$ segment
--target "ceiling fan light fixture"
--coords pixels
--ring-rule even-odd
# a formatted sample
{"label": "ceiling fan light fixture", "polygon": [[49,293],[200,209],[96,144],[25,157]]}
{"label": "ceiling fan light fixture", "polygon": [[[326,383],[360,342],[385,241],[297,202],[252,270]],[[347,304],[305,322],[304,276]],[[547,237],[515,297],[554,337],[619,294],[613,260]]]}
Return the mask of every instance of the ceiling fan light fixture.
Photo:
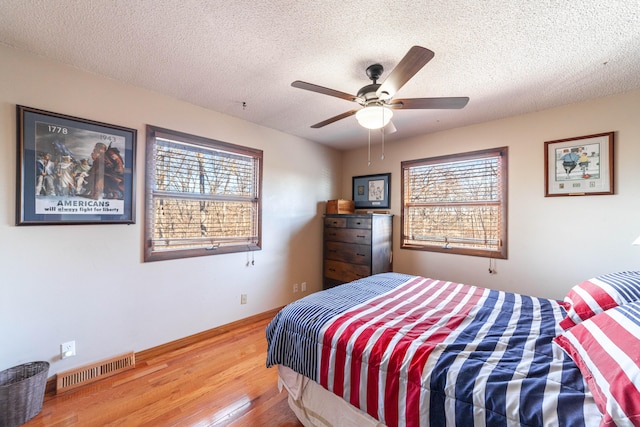
{"label": "ceiling fan light fixture", "polygon": [[371,106],[368,106],[361,109],[356,112],[356,118],[360,125],[368,129],[379,129],[387,125],[390,121],[393,115],[393,111],[386,107],[379,105],[375,105]]}

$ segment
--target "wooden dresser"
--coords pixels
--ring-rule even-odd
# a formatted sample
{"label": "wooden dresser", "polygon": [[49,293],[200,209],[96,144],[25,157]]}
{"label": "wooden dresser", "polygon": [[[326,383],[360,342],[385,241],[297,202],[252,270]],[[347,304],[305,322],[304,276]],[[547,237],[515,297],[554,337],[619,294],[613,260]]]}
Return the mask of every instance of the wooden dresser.
{"label": "wooden dresser", "polygon": [[387,214],[327,214],[324,219],[323,284],[324,289],[330,288],[337,285],[375,274],[392,271],[392,223],[393,215]]}

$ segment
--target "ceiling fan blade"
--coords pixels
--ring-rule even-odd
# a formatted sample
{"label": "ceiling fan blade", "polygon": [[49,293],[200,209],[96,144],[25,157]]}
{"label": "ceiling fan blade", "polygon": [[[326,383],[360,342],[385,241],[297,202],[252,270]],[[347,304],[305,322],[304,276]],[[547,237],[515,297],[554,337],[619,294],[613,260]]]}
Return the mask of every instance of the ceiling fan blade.
{"label": "ceiling fan blade", "polygon": [[469,100],[469,97],[445,97],[441,98],[419,98],[397,99],[394,100],[388,105],[394,109],[460,109],[466,106]]}
{"label": "ceiling fan blade", "polygon": [[320,128],[332,123],[351,116],[355,114],[358,110],[359,109],[355,109],[341,114],[328,119],[318,123],[311,126],[311,128]]}
{"label": "ceiling fan blade", "polygon": [[297,80],[293,82],[291,86],[302,89],[307,90],[318,93],[336,97],[350,101],[355,101],[356,96],[339,91],[327,88],[317,85]]}
{"label": "ceiling fan blade", "polygon": [[394,96],[397,91],[421,69],[425,65],[434,57],[434,52],[421,46],[413,46],[398,64],[391,72],[375,93],[378,97],[387,99]]}

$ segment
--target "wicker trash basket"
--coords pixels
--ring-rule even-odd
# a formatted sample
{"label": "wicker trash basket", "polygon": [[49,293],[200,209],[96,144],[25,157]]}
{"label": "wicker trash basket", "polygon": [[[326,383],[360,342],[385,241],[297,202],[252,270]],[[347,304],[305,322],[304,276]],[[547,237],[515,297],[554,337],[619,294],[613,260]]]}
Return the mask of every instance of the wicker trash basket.
{"label": "wicker trash basket", "polygon": [[37,415],[41,411],[43,403],[44,395],[49,367],[49,363],[45,361],[37,361],[16,366],[0,372],[0,427],[13,427],[21,425]]}

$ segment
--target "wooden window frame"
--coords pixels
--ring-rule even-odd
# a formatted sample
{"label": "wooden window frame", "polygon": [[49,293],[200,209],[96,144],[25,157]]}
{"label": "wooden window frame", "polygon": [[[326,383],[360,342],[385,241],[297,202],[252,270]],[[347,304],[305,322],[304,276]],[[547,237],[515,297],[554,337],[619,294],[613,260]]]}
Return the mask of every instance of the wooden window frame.
{"label": "wooden window frame", "polygon": [[[508,146],[490,149],[401,162],[401,198],[402,202],[401,213],[401,249],[407,249],[485,257],[500,259],[507,259],[507,246],[508,178]],[[410,228],[409,210],[413,207],[423,206],[427,203],[411,203],[407,198],[409,190],[405,188],[408,184],[406,173],[412,168],[422,166],[427,166],[498,157],[499,170],[496,184],[500,185],[499,200],[480,202],[468,200],[460,203],[446,202],[437,202],[440,207],[452,207],[456,205],[462,205],[469,206],[481,203],[485,205],[492,204],[498,206],[498,224],[495,228],[498,233],[497,249],[487,248],[458,246],[447,241],[446,236],[440,236],[443,240],[439,243],[423,243],[414,237],[408,236]]]}
{"label": "wooden window frame", "polygon": [[[262,150],[255,149],[154,126],[147,125],[146,149],[145,216],[145,239],[144,258],[145,262],[260,250],[262,245],[262,186],[263,154]],[[205,194],[162,191],[156,188],[156,146],[158,139],[171,141],[187,149],[193,146],[193,153],[210,152],[222,157],[247,157],[252,164],[253,181],[251,197],[214,193]],[[230,237],[200,236],[193,238],[176,237],[160,238],[154,237],[157,213],[154,207],[156,198],[161,199],[183,200],[187,202],[206,201],[213,203],[251,203],[252,207],[250,217],[251,226],[255,235]],[[189,244],[189,248],[166,248],[170,245],[176,246],[181,243]],[[166,242],[165,248],[161,249],[161,242]]]}

